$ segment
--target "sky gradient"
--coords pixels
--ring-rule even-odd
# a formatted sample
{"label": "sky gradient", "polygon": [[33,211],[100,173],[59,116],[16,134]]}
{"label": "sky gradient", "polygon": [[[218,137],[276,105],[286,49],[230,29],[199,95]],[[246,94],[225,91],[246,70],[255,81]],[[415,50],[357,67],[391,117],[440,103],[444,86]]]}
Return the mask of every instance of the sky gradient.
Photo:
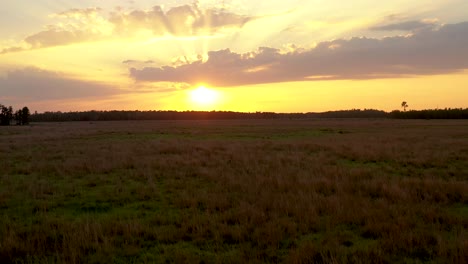
{"label": "sky gradient", "polygon": [[180,1],[16,0],[3,2],[0,8],[0,103],[18,108],[26,105],[33,111],[128,110],[208,110],[306,112],[361,108],[389,110],[400,109],[401,101],[407,101],[410,109],[468,107],[468,0],[372,1],[368,0],[344,1],[333,0],[249,1],[245,0],[229,1]]}

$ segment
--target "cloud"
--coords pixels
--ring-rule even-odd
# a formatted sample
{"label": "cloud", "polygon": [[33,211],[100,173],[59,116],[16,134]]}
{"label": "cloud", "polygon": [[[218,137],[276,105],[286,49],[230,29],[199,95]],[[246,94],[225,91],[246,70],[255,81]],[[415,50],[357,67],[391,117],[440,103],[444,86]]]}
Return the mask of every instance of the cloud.
{"label": "cloud", "polygon": [[108,20],[115,26],[115,32],[122,34],[132,34],[139,30],[150,30],[153,34],[158,36],[168,34],[176,36],[191,36],[213,34],[218,32],[223,29],[230,28],[240,28],[250,21],[257,18],[253,17],[240,15],[213,8],[202,9],[197,4],[185,5],[174,7],[165,12],[162,10],[161,6],[154,6],[150,11],[136,10],[129,12],[113,12]]}
{"label": "cloud", "polygon": [[155,62],[156,61],[150,60],[143,61],[137,60],[126,60],[121,63],[126,64],[154,64]]}
{"label": "cloud", "polygon": [[43,48],[48,47],[65,45],[87,41],[94,39],[99,37],[99,36],[88,31],[76,30],[70,31],[58,29],[52,29],[40,32],[36,34],[27,37],[24,41],[29,44],[31,48]]}
{"label": "cloud", "polygon": [[57,72],[53,72],[30,67],[22,69],[14,70],[7,73],[5,77],[0,77],[0,98],[4,97],[13,98],[21,98],[25,100],[51,100],[62,99],[83,98],[105,96],[118,93],[118,90],[107,85],[95,82],[79,80],[73,79]]}
{"label": "cloud", "polygon": [[160,6],[155,6],[150,10],[134,10],[129,12],[119,8],[106,17],[102,9],[95,7],[83,9],[72,9],[52,15],[51,17],[62,21],[55,24],[47,26],[45,30],[30,35],[24,38],[21,44],[13,47],[7,47],[0,50],[0,54],[57,46],[67,45],[75,43],[112,39],[119,37],[133,37],[143,31],[150,32],[156,37],[170,35],[179,37],[210,36],[223,32],[235,30],[241,28],[248,22],[260,18],[241,15],[214,8],[200,8],[197,4],[172,7],[165,13]]}
{"label": "cloud", "polygon": [[8,48],[4,48],[4,49],[0,51],[0,54],[4,54],[9,53],[18,52],[26,50],[25,48],[21,47],[10,47]]}
{"label": "cloud", "polygon": [[254,52],[240,54],[233,52],[228,49],[209,52],[207,61],[199,60],[176,66],[130,68],[130,76],[137,81],[144,82],[177,82],[195,84],[202,82],[218,86],[233,86],[253,84],[294,81],[339,79],[367,79],[436,74],[455,72],[468,68],[468,22],[446,25],[437,29],[418,31],[409,36],[397,36],[380,39],[364,38],[341,39],[319,43],[314,49],[300,50],[284,53],[277,49],[267,48],[261,48]]}
{"label": "cloud", "polygon": [[80,8],[75,8],[64,11],[54,15],[52,16],[58,17],[71,18],[90,17],[94,17],[98,15],[98,13],[102,11],[102,9],[98,7],[89,7],[91,8],[78,9]]}
{"label": "cloud", "polygon": [[380,31],[410,31],[412,32],[417,30],[432,29],[436,28],[438,25],[437,21],[433,20],[411,20],[413,21],[408,21],[375,26],[370,28],[371,30]]}
{"label": "cloud", "polygon": [[137,60],[136,60],[126,60],[121,63],[126,64],[136,64],[141,62]]}
{"label": "cloud", "polygon": [[101,10],[100,8],[89,8],[85,9],[71,9],[60,13],[54,14],[49,17],[59,19],[61,21],[51,25],[47,25],[44,30],[26,36],[17,46],[4,48],[0,53],[1,54],[31,50],[50,47],[67,45],[71,44],[104,39],[111,36],[109,28],[111,27],[110,23],[100,14]]}

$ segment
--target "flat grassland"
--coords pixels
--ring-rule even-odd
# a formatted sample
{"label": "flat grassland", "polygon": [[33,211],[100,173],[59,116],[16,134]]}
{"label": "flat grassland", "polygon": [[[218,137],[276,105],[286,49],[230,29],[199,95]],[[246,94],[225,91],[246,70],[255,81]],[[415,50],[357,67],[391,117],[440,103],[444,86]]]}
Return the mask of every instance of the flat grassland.
{"label": "flat grassland", "polygon": [[211,263],[277,262],[298,263],[468,263],[468,121],[359,119],[351,120],[303,120],[170,121],[37,123],[27,127],[0,127],[0,263],[158,263],[162,262]]}

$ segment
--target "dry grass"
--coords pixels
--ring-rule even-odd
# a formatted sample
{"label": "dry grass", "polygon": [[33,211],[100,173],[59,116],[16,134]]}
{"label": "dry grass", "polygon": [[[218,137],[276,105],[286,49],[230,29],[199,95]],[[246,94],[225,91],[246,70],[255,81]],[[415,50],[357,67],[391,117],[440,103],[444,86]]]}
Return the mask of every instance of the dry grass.
{"label": "dry grass", "polygon": [[118,122],[37,124],[29,127],[4,127],[0,132],[0,263],[152,263],[156,262],[223,263],[267,262],[310,263],[468,263],[468,123],[463,121],[330,120],[253,120],[237,121]]}

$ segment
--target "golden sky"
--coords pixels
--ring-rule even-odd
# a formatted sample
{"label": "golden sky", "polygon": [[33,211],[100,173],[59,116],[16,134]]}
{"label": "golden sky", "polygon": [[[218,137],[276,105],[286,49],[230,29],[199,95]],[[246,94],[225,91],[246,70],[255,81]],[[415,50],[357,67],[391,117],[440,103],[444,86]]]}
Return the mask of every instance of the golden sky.
{"label": "golden sky", "polygon": [[245,0],[166,1],[36,0],[16,0],[3,2],[0,8],[0,103],[18,108],[26,105],[33,111],[130,110],[206,110],[308,112],[360,108],[369,108],[387,110],[399,109],[402,101],[407,101],[411,109],[468,107],[468,0],[373,1],[369,0],[342,1],[332,0],[249,1]]}

